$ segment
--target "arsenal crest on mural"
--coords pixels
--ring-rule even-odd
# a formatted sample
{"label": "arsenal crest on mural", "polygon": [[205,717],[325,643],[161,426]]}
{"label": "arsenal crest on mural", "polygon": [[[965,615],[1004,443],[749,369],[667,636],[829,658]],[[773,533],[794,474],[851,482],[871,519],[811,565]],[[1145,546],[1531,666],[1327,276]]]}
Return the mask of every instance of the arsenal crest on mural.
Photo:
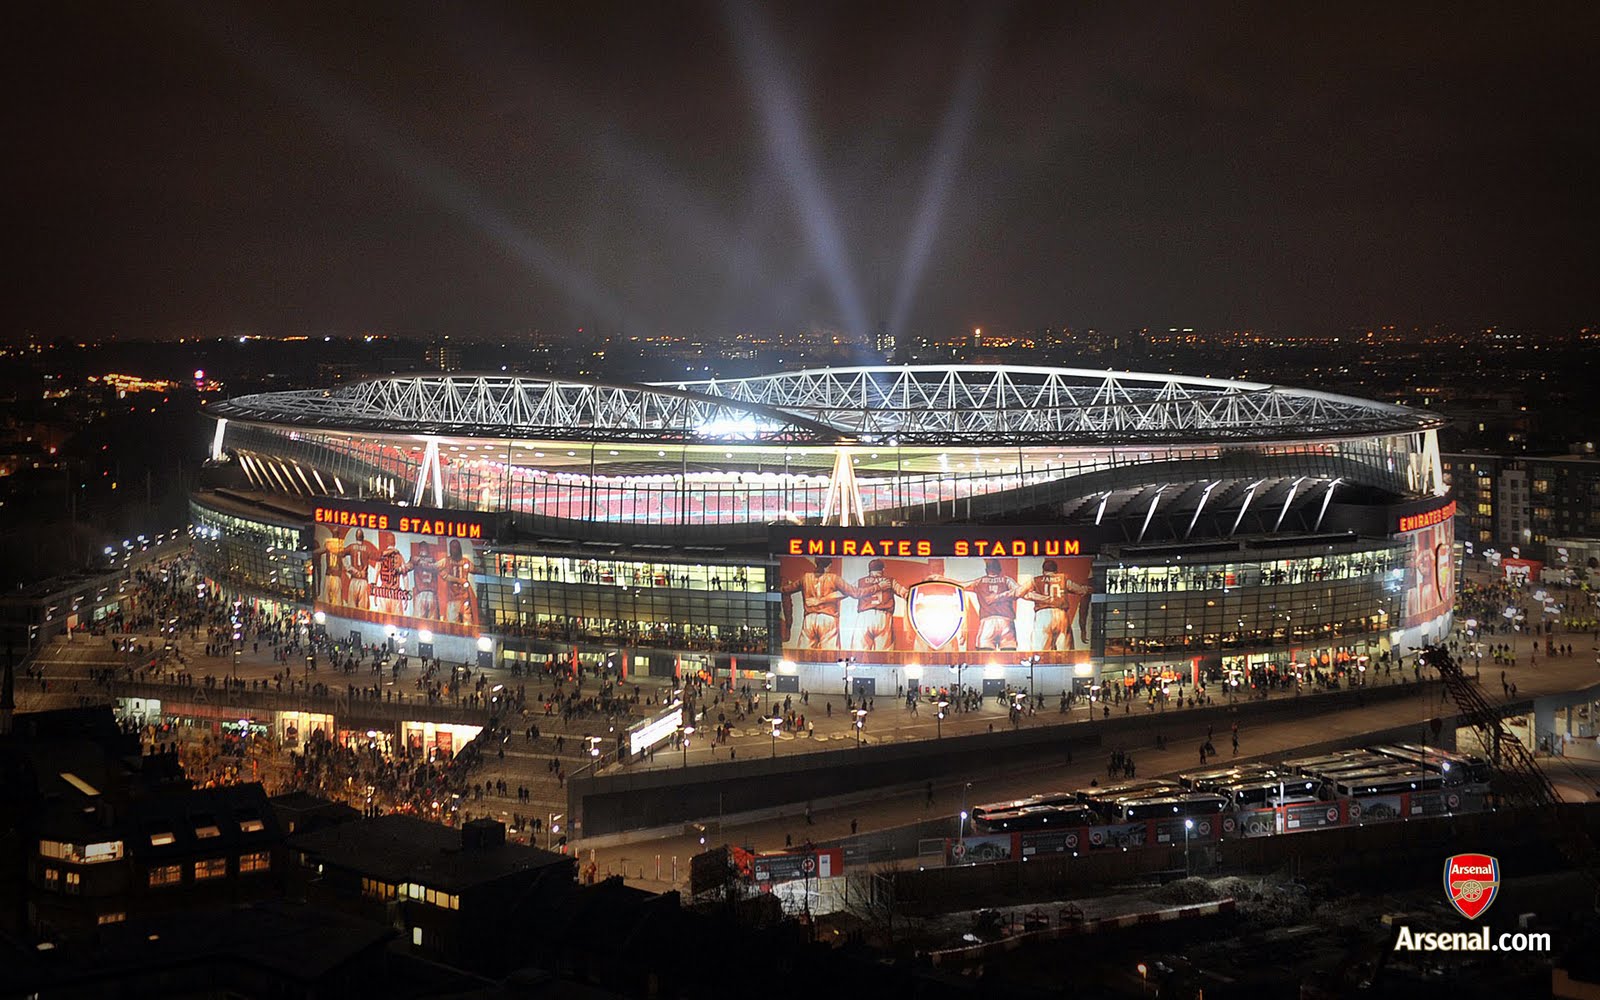
{"label": "arsenal crest on mural", "polygon": [[1482,854],[1457,854],[1446,859],[1444,877],[1446,893],[1453,906],[1467,919],[1476,919],[1486,911],[1497,895],[1500,882],[1499,866],[1496,858]]}
{"label": "arsenal crest on mural", "polygon": [[932,581],[917,584],[910,588],[907,599],[910,622],[917,635],[933,649],[939,649],[952,640],[959,632],[964,621],[966,601],[963,590],[953,583]]}

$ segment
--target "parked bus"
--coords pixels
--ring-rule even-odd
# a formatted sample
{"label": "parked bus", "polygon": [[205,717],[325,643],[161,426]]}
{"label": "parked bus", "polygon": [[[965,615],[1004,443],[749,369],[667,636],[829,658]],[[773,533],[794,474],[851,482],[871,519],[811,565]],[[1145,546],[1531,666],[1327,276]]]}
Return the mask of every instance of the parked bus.
{"label": "parked bus", "polygon": [[1121,798],[1142,794],[1161,792],[1171,794],[1181,792],[1181,788],[1173,782],[1153,779],[1143,779],[1105,786],[1095,786],[1079,789],[1074,793],[1079,803],[1095,808],[1104,814],[1104,810],[1097,807],[1113,803]]}
{"label": "parked bus", "polygon": [[975,822],[975,830],[980,833],[1000,833],[1020,831],[1050,830],[1093,826],[1100,822],[1099,818],[1092,810],[1082,806],[1043,805],[1039,806],[1028,806],[1015,811],[989,814],[982,822]]}
{"label": "parked bus", "polygon": [[978,848],[970,838],[950,852],[956,863],[1101,850],[1136,850],[1223,838],[1275,836],[1355,824],[1479,811],[1484,808],[1489,765],[1478,757],[1412,744],[1392,744],[1368,749],[1348,750],[1270,764],[1247,764],[1183,774],[1178,782],[1144,779],[985,804],[972,808],[973,834],[986,835]]}
{"label": "parked bus", "polygon": [[1284,768],[1300,774],[1315,774],[1329,768],[1336,768],[1347,765],[1353,762],[1370,761],[1376,756],[1364,749],[1342,751],[1311,757],[1288,760],[1283,762]]}
{"label": "parked bus", "polygon": [[1342,777],[1334,783],[1333,790],[1339,797],[1348,798],[1374,795],[1406,793],[1427,789],[1437,789],[1443,787],[1443,778],[1438,774],[1412,769],[1401,769],[1392,771],[1379,771]]}
{"label": "parked bus", "polygon": [[1220,786],[1256,779],[1262,779],[1278,774],[1272,766],[1261,764],[1244,764],[1226,768],[1186,773],[1179,776],[1178,781],[1179,785],[1186,790],[1203,792],[1216,790]]}
{"label": "parked bus", "polygon": [[996,813],[1012,813],[1025,808],[1036,806],[1067,806],[1079,804],[1080,800],[1076,792],[1049,792],[1018,799],[980,804],[971,808],[969,814],[975,826],[988,820]]}
{"label": "parked bus", "polygon": [[1290,778],[1280,778],[1269,780],[1251,780],[1221,787],[1213,790],[1228,801],[1229,808],[1235,810],[1251,810],[1276,805],[1314,801],[1319,799],[1323,784],[1322,780],[1306,776],[1297,776]]}
{"label": "parked bus", "polygon": [[1440,773],[1444,777],[1446,785],[1488,785],[1492,768],[1487,761],[1476,756],[1412,744],[1380,745],[1373,748],[1377,753],[1429,771]]}
{"label": "parked bus", "polygon": [[1221,813],[1227,805],[1227,800],[1220,795],[1203,793],[1181,793],[1183,794],[1128,799],[1118,803],[1115,816],[1106,818],[1125,823],[1188,817],[1215,816]]}

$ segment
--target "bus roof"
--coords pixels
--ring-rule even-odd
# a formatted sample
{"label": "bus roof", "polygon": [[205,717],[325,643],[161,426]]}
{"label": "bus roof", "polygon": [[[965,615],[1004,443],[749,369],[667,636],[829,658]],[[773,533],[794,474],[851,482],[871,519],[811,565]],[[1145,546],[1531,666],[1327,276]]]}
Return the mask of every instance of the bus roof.
{"label": "bus roof", "polygon": [[1103,786],[1090,786],[1076,790],[1074,794],[1081,798],[1102,798],[1108,795],[1115,795],[1147,790],[1164,788],[1182,790],[1173,782],[1157,779],[1144,779]]}
{"label": "bus roof", "polygon": [[1438,776],[1428,772],[1413,770],[1353,775],[1338,780],[1337,784],[1342,787],[1348,787],[1353,789],[1370,788],[1400,784],[1412,785],[1413,787],[1433,782],[1437,788]]}

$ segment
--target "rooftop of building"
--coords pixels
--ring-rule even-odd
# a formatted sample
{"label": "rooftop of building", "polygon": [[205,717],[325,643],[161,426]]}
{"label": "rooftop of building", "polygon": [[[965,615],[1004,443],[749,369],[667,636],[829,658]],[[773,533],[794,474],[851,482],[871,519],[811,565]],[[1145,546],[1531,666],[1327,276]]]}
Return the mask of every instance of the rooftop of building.
{"label": "rooftop of building", "polygon": [[212,403],[205,410],[214,417],[247,424],[352,432],[418,434],[480,438],[706,445],[1019,446],[1033,444],[1060,446],[1217,441],[1265,441],[1400,434],[1438,428],[1445,420],[1433,413],[1331,393],[1252,382],[1152,373],[1005,365],[904,365],[816,369],[721,380],[623,383],[491,373],[416,374],[375,378],[327,389],[263,393]]}
{"label": "rooftop of building", "polygon": [[576,866],[573,857],[505,841],[502,826],[498,840],[482,826],[458,830],[406,815],[396,814],[338,824],[294,836],[289,843],[296,849],[313,856],[320,862],[393,884],[415,882],[436,889],[457,893],[520,873]]}

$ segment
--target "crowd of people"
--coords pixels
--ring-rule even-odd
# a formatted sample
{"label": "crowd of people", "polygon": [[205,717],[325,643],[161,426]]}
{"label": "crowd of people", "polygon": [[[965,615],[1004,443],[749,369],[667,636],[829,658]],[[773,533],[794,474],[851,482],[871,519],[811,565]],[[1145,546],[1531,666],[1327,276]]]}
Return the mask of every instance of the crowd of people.
{"label": "crowd of people", "polygon": [[611,643],[624,647],[743,653],[767,653],[768,630],[743,626],[733,629],[673,623],[645,623],[568,617],[558,621],[522,622],[494,617],[490,621],[496,630],[510,637],[541,639],[564,643]]}

